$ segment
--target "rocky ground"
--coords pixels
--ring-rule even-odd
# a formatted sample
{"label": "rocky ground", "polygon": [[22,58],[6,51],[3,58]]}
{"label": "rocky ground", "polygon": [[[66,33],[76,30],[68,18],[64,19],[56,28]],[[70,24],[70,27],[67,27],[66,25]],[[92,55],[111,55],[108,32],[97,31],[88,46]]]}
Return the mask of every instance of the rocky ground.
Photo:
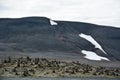
{"label": "rocky ground", "polygon": [[11,59],[9,56],[8,59],[2,60],[0,62],[0,76],[3,77],[120,77],[120,68],[108,67],[96,66],[92,66],[87,64],[83,64],[77,61],[73,62],[59,61],[60,60],[51,59],[41,58],[37,58],[23,57],[15,59]]}

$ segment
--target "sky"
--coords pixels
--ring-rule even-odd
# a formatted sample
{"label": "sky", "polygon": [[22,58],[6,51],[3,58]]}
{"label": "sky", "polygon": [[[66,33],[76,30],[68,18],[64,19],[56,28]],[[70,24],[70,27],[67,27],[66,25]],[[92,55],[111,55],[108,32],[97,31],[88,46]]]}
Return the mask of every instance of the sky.
{"label": "sky", "polygon": [[120,29],[120,0],[0,0],[0,18],[18,18],[22,17],[37,16],[42,16],[50,18],[53,20],[61,20],[74,21],[85,22],[97,24],[101,25],[105,25],[119,27]]}

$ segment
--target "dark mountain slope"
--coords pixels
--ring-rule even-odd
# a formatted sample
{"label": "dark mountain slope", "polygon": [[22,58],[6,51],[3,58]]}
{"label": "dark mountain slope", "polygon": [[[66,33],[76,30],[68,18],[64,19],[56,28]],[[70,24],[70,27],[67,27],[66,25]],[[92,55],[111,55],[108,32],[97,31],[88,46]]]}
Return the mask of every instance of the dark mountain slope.
{"label": "dark mountain slope", "polygon": [[[8,19],[6,18],[0,19],[0,52],[16,52],[17,55],[17,52],[26,53],[32,52],[33,54],[37,52],[37,53],[44,52],[61,52],[61,56],[63,51],[63,53],[69,53],[76,54],[74,53],[80,54],[80,57],[84,55],[80,51],[83,50],[84,50],[96,52],[98,55],[106,57],[110,59],[111,60],[120,60],[120,29],[118,28],[109,27],[105,26],[101,26],[87,23],[77,22],[59,21],[54,21],[57,22],[57,25],[51,25],[50,23],[50,19],[43,17],[25,17],[27,18],[12,19]],[[87,35],[91,35],[103,48],[107,54],[103,53],[100,49],[96,48],[95,47],[95,46],[85,39],[81,38],[78,34],[83,33]]]}

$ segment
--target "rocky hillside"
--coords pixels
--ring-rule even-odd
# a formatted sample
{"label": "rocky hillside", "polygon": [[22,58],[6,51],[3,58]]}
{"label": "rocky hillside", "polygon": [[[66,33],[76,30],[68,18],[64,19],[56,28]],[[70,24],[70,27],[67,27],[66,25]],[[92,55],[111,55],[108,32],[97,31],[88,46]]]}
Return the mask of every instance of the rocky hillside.
{"label": "rocky hillside", "polygon": [[16,55],[26,55],[33,55],[36,53],[43,56],[54,55],[58,57],[65,57],[65,55],[62,56],[62,54],[72,55],[74,57],[75,54],[77,56],[75,57],[90,59],[86,54],[88,53],[89,54],[90,53],[98,56],[98,58],[111,61],[120,61],[120,29],[118,28],[111,27],[107,26],[103,26],[87,23],[79,22],[59,21],[54,21],[48,18],[42,17],[26,17],[24,18],[19,18],[15,19],[3,18],[0,19],[0,56],[1,58],[6,55],[6,56],[11,55],[15,56]]}

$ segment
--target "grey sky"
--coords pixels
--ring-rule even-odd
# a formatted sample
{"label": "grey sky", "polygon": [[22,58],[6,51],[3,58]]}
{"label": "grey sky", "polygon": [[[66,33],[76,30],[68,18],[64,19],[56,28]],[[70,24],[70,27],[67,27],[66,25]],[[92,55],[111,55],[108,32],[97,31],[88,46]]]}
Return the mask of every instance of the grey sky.
{"label": "grey sky", "polygon": [[62,20],[75,21],[79,21],[93,23],[105,25],[108,25],[120,27],[120,0],[0,0],[0,16],[1,18],[6,17],[14,18],[18,17],[35,16],[43,16],[48,17],[54,20]]}

